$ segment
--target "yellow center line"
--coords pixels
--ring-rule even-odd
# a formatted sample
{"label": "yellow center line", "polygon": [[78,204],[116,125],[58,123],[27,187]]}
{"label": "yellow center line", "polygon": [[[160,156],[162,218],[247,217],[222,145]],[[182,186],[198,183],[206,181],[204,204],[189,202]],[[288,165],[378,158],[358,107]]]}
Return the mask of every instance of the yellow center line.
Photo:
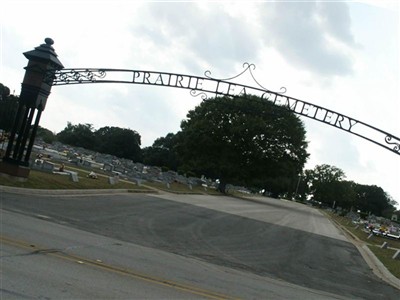
{"label": "yellow center line", "polygon": [[180,283],[166,279],[150,275],[144,274],[134,270],[122,268],[110,265],[97,261],[71,254],[64,253],[62,249],[52,249],[44,248],[22,241],[3,236],[0,236],[1,243],[33,251],[47,255],[74,262],[78,262],[107,271],[153,283],[154,284],[160,285],[198,295],[211,299],[215,299],[219,300],[226,299],[239,299],[230,296],[189,285]]}

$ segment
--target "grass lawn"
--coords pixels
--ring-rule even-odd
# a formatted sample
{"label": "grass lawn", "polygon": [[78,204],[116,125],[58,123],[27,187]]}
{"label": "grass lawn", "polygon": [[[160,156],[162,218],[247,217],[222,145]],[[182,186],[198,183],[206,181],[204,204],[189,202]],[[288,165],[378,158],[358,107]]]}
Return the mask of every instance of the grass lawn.
{"label": "grass lawn", "polygon": [[89,171],[73,169],[78,173],[79,182],[72,182],[69,176],[49,173],[35,170],[31,170],[27,182],[20,182],[4,177],[0,176],[0,185],[24,188],[41,189],[116,189],[145,190],[146,188],[141,186],[137,186],[135,183],[131,183],[120,180],[117,184],[111,185],[108,181],[108,177],[104,176],[98,176],[98,179],[92,179],[87,177]]}
{"label": "grass lawn", "polygon": [[394,276],[400,279],[400,260],[392,258],[396,250],[388,249],[381,249],[380,246],[386,241],[389,248],[395,248],[400,249],[400,240],[390,239],[374,235],[368,238],[370,232],[365,232],[362,227],[362,225],[357,226],[356,224],[353,224],[349,218],[339,216],[335,214],[331,213],[327,213],[330,217],[353,234],[362,241],[366,243],[369,248],[375,255],[385,266]]}
{"label": "grass lawn", "polygon": [[0,185],[24,188],[41,189],[128,189],[131,191],[147,191],[151,192],[155,189],[173,193],[186,194],[202,194],[221,195],[218,191],[200,186],[193,186],[191,190],[188,185],[182,184],[175,182],[170,184],[169,188],[164,184],[160,182],[146,182],[138,186],[136,183],[120,179],[117,184],[111,185],[108,181],[109,176],[101,170],[94,170],[98,177],[97,179],[88,178],[89,170],[82,169],[75,166],[70,165],[65,167],[65,170],[73,171],[78,173],[79,182],[72,182],[69,175],[54,174],[36,170],[31,170],[27,182],[19,182],[9,178],[0,176]]}
{"label": "grass lawn", "polygon": [[400,279],[400,260],[396,260],[392,259],[393,255],[397,252],[395,250],[389,249],[382,249],[379,247],[371,245],[368,245],[369,249],[373,252],[392,274],[396,277]]}

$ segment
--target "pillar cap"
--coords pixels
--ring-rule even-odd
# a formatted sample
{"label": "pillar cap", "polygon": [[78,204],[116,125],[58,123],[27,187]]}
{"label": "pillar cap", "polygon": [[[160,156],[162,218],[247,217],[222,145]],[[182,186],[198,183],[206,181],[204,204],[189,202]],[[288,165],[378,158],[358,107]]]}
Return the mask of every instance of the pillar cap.
{"label": "pillar cap", "polygon": [[54,43],[53,39],[49,38],[46,38],[44,44],[42,44],[34,49],[34,50],[23,53],[24,55],[28,60],[44,62],[47,63],[51,63],[52,67],[57,68],[55,69],[60,69],[64,68],[64,67],[57,57],[57,55],[54,50],[52,46]]}

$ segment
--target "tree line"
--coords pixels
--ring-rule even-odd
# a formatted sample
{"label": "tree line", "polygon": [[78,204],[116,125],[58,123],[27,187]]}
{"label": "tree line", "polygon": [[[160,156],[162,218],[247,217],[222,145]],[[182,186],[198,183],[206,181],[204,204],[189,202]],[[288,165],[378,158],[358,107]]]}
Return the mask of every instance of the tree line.
{"label": "tree line", "polygon": [[[185,120],[181,122],[181,130],[176,133],[170,133],[155,140],[152,146],[141,148],[141,137],[139,133],[130,129],[108,126],[95,130],[91,124],[68,124],[61,132],[55,134],[44,128],[39,128],[37,135],[43,138],[45,142],[50,143],[56,140],[62,143],[124,158],[184,174],[207,177],[219,181],[219,190],[224,193],[227,184],[231,184],[245,186],[255,192],[262,191],[265,195],[294,199],[307,200],[330,207],[341,207],[345,209],[356,209],[377,215],[388,215],[395,210],[396,202],[379,187],[358,184],[351,181],[346,181],[344,172],[335,166],[323,165],[317,166],[312,170],[304,170],[304,166],[309,156],[307,149],[306,132],[303,122],[294,113],[283,106],[279,106],[255,96],[243,95],[234,97],[217,97],[204,101],[188,113]],[[9,98],[6,87],[0,86],[4,95],[0,103],[0,114],[5,115],[17,105],[18,97]],[[9,127],[4,120],[0,127],[7,131]]]}
{"label": "tree line", "polygon": [[59,141],[59,142],[73,146],[80,147],[100,153],[110,154],[120,158],[124,158],[139,162],[142,161],[141,144],[141,138],[140,134],[133,130],[124,128],[106,126],[94,131],[92,124],[82,124],[74,125],[68,122],[66,127],[54,137]]}
{"label": "tree line", "polygon": [[340,207],[346,210],[354,209],[364,215],[373,214],[377,216],[384,216],[390,218],[392,214],[396,209],[397,202],[379,186],[362,184],[346,180],[346,176],[344,171],[334,166],[324,164],[313,167],[315,169],[304,170],[299,178],[298,185],[298,193],[297,197],[300,199],[308,199],[321,206],[336,208]]}

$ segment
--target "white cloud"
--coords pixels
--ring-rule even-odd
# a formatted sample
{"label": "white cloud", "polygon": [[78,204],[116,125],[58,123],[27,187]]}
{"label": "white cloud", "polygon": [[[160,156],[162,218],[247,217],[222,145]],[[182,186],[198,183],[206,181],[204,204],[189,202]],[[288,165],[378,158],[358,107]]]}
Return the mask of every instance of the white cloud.
{"label": "white cloud", "polygon": [[262,6],[263,11],[267,11],[268,17],[263,19],[264,30],[263,37],[266,44],[279,50],[286,59],[300,68],[304,68],[313,73],[329,77],[336,75],[340,76],[347,75],[352,73],[353,63],[350,57],[333,43],[330,41],[339,42],[348,46],[353,46],[354,42],[350,29],[350,18],[347,7],[345,3],[305,2],[288,3],[286,2],[275,2],[273,3],[268,3]]}

